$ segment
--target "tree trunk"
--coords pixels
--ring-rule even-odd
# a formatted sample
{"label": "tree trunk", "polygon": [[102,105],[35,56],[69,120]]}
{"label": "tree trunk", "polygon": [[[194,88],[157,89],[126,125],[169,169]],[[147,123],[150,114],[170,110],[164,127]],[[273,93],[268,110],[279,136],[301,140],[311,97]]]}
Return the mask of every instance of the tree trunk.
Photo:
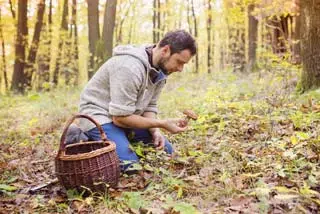
{"label": "tree trunk", "polygon": [[208,73],[211,73],[211,69],[212,61],[211,63],[212,57],[212,53],[211,49],[212,43],[212,29],[211,31],[212,25],[212,15],[211,0],[208,0],[207,3],[207,36],[208,40],[207,49],[207,63]]}
{"label": "tree trunk", "polygon": [[15,91],[16,92],[23,93],[24,91],[24,81],[25,77],[24,73],[25,61],[25,54],[27,43],[28,28],[27,27],[27,0],[19,0],[18,3],[18,16],[17,33],[15,47],[15,57],[14,70],[12,79],[11,90]]}
{"label": "tree trunk", "polygon": [[[191,0],[191,4],[192,4],[191,6],[193,19],[194,25],[194,36],[196,40],[198,37],[198,32],[197,19],[195,15],[194,4],[194,0]],[[197,74],[199,67],[199,54],[196,54],[195,65],[195,71]]]}
{"label": "tree trunk", "polygon": [[[1,16],[2,15],[1,12],[2,12],[0,7],[0,36],[2,51],[2,67],[3,75],[4,79],[5,89],[8,90],[8,86],[7,69],[6,58],[5,43],[3,34],[3,30]],[[0,77],[0,86],[2,81]],[[0,76],[1,78],[1,73]]]}
{"label": "tree trunk", "polygon": [[251,3],[248,7],[248,26],[249,30],[248,35],[249,40],[248,53],[248,71],[252,71],[255,69],[256,65],[256,55],[257,41],[258,23],[258,22],[252,14],[252,13],[254,9],[254,5],[252,4]]}
{"label": "tree trunk", "polygon": [[59,34],[59,40],[58,51],[58,55],[56,60],[56,64],[53,76],[53,82],[54,86],[57,86],[59,77],[61,62],[63,49],[63,45],[65,38],[66,40],[66,34],[68,30],[68,24],[67,20],[68,14],[68,0],[64,0],[63,10],[61,24],[61,28]]}
{"label": "tree trunk", "polygon": [[89,46],[90,56],[88,66],[88,78],[90,79],[93,75],[94,74],[95,62],[96,45],[100,38],[99,23],[99,13],[98,8],[99,0],[87,0],[88,8],[88,24],[89,30],[88,28]]}
{"label": "tree trunk", "polygon": [[157,16],[157,0],[153,0],[153,43],[155,44],[157,41],[157,24],[156,20]]}
{"label": "tree trunk", "polygon": [[49,4],[49,8],[48,21],[48,22],[51,27],[52,21],[52,0],[50,0]]}
{"label": "tree trunk", "polygon": [[287,44],[289,34],[288,25],[289,15],[283,16],[283,15],[279,17],[273,16],[275,17],[269,18],[268,24],[271,29],[272,33],[272,47],[273,53],[280,55],[281,55],[287,52]]}
{"label": "tree trunk", "polygon": [[41,36],[40,42],[42,42],[41,46],[43,47],[43,51],[38,54],[37,59],[38,68],[37,89],[39,91],[43,89],[49,90],[50,88],[49,81],[50,83],[50,68],[51,50],[52,30],[52,0],[49,1],[49,5],[48,12],[49,10],[48,17],[48,23],[43,22],[43,32]]}
{"label": "tree trunk", "polygon": [[159,0],[160,8],[161,9],[160,14],[160,18],[161,16],[160,20],[164,23],[160,28],[161,31],[159,33],[159,40],[163,37],[164,33],[165,31],[166,33],[166,28],[170,26],[170,24],[168,20],[167,19],[168,14],[167,9],[167,8],[169,4],[168,0],[164,0],[163,5],[162,3],[162,7],[161,8],[161,4],[160,0]]}
{"label": "tree trunk", "polygon": [[37,12],[37,21],[35,25],[33,37],[31,45],[29,52],[28,58],[26,66],[26,76],[25,83],[27,87],[31,87],[32,85],[32,76],[34,72],[34,64],[35,62],[38,49],[39,42],[43,20],[44,13],[45,7],[45,0],[39,0]]}
{"label": "tree trunk", "polygon": [[293,35],[293,51],[292,55],[293,55],[292,63],[295,64],[300,64],[301,62],[301,50],[300,46],[301,44],[300,40],[301,30],[300,32],[301,27],[301,23],[300,8],[300,0],[295,0],[295,2],[297,6],[296,16],[294,17],[295,23],[295,27]]}
{"label": "tree trunk", "polygon": [[[133,32],[134,28],[133,30],[134,21],[135,21],[133,17],[136,17],[136,6],[138,1],[134,1],[133,6],[132,4],[131,8],[132,6],[133,16],[130,20],[129,31],[128,39],[127,43],[130,44],[132,43]],[[153,37],[154,39],[154,34]]]}
{"label": "tree trunk", "polygon": [[160,39],[161,23],[161,4],[160,0],[158,0],[157,3],[157,43]]}
{"label": "tree trunk", "polygon": [[302,6],[301,10],[302,20],[301,27],[302,25],[301,36],[301,43],[302,59],[303,69],[301,82],[302,92],[311,89],[320,87],[320,25],[320,0],[306,0]]}
{"label": "tree trunk", "polygon": [[104,19],[103,32],[102,36],[104,44],[105,49],[104,60],[105,60],[109,59],[112,55],[113,43],[113,35],[115,24],[116,10],[117,0],[107,0],[105,8]]}
{"label": "tree trunk", "polygon": [[73,58],[72,63],[73,79],[74,77],[73,85],[78,85],[79,77],[79,57],[78,44],[78,40],[77,21],[77,0],[72,0],[72,19],[71,23],[72,27],[71,28],[73,33],[72,38],[72,43],[73,49],[72,47],[73,52],[72,57]]}
{"label": "tree trunk", "polygon": [[10,8],[11,13],[14,20],[16,18],[16,14],[14,9],[13,6],[12,2],[13,1],[9,0]]}
{"label": "tree trunk", "polygon": [[130,1],[128,4],[127,8],[126,8],[124,16],[120,18],[120,20],[118,26],[119,30],[118,34],[116,38],[117,41],[116,44],[122,44],[123,42],[123,33],[122,33],[124,21],[127,19],[128,19],[128,15],[130,11],[131,6],[135,3]]}
{"label": "tree trunk", "polygon": [[192,25],[190,16],[190,12],[191,8],[190,9],[191,2],[190,1],[192,0],[186,0],[188,1],[187,4],[187,19],[189,31],[190,34],[193,34]]}

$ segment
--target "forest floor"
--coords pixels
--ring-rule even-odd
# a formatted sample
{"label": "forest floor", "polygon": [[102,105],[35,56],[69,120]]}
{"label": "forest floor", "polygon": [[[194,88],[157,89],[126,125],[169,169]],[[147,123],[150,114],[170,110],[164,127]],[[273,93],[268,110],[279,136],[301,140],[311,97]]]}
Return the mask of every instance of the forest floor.
{"label": "forest floor", "polygon": [[141,170],[138,174],[121,176],[118,188],[109,190],[106,194],[92,194],[86,197],[74,191],[66,191],[55,181],[54,168],[54,161],[63,127],[67,121],[77,110],[80,89],[61,88],[51,92],[37,93],[30,93],[26,96],[0,96],[0,213],[120,213],[300,213],[320,213],[320,89],[299,96],[295,91],[298,73],[294,70],[275,69],[271,71],[262,71],[250,74],[237,74],[229,72],[208,74],[198,74],[182,73],[171,76],[159,103],[160,113],[159,118],[182,117],[181,111],[187,108],[192,109],[199,114],[199,119],[190,123],[190,129],[182,134],[166,136],[172,141],[178,156],[171,160],[164,154],[158,151],[145,151],[143,147],[135,146],[136,151],[141,155],[142,164],[135,166]]}

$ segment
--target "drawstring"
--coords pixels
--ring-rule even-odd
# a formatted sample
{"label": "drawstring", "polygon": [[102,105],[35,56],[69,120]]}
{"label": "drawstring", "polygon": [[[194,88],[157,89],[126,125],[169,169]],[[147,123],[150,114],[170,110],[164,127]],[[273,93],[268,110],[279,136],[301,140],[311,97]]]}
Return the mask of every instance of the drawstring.
{"label": "drawstring", "polygon": [[145,88],[143,92],[142,99],[144,99],[145,95],[145,93],[148,91],[147,84],[148,86],[149,74],[150,69],[148,68],[147,67],[147,72],[145,84]]}

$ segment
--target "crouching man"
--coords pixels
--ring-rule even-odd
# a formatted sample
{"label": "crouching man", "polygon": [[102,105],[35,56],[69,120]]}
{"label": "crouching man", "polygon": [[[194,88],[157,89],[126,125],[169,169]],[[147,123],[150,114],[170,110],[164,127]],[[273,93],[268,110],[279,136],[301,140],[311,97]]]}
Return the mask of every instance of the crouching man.
{"label": "crouching man", "polygon": [[[113,52],[113,56],[102,65],[87,84],[81,94],[80,101],[80,113],[88,115],[101,124],[108,138],[116,143],[116,151],[121,162],[125,162],[122,166],[122,170],[126,170],[130,164],[128,162],[138,162],[138,157],[129,147],[128,135],[134,131],[134,137],[133,141],[141,141],[146,144],[152,144],[158,149],[164,149],[169,155],[173,153],[172,146],[159,130],[163,129],[173,134],[179,133],[185,131],[187,127],[187,122],[182,119],[157,119],[157,101],[168,76],[176,72],[182,72],[184,66],[196,53],[196,46],[195,41],[191,35],[185,31],[181,30],[176,31],[168,32],[157,44],[149,46],[148,45],[136,46],[129,45],[116,47]],[[100,140],[100,134],[98,130],[90,121],[81,119],[80,122],[80,128],[85,131],[90,140]]]}

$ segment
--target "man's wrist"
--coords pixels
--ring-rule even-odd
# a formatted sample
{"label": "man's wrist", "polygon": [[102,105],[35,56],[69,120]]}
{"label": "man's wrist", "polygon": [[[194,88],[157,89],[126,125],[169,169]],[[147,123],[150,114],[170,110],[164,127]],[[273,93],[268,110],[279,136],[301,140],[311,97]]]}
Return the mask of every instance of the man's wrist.
{"label": "man's wrist", "polygon": [[166,123],[166,120],[157,120],[159,121],[158,124],[157,128],[159,131],[159,128],[164,128]]}
{"label": "man's wrist", "polygon": [[149,128],[149,132],[152,134],[158,132],[160,132],[160,128],[163,128],[165,123],[165,120],[161,120],[157,119],[157,123],[156,127],[153,128]]}
{"label": "man's wrist", "polygon": [[150,128],[149,131],[152,135],[153,134],[157,132],[160,132],[160,129],[158,128]]}

